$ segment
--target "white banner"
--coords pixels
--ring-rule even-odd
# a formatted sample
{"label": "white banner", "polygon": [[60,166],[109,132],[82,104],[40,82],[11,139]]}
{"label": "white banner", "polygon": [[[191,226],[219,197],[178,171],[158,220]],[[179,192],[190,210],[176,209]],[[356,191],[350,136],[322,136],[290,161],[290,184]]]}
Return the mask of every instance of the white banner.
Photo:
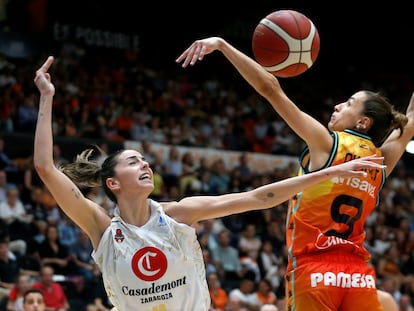
{"label": "white banner", "polygon": [[[193,147],[176,146],[180,153],[180,158],[186,151],[191,151],[194,157],[195,163],[199,163],[201,158],[206,158],[209,166],[217,159],[223,159],[227,169],[232,169],[239,164],[239,158],[242,152]],[[285,168],[292,163],[297,164],[299,158],[291,156],[274,155],[257,153],[247,152],[249,167],[254,171],[260,173],[270,172],[276,167],[281,168]],[[168,158],[171,145],[152,143],[151,146],[152,151],[163,156],[164,161]],[[124,144],[125,149],[133,149],[141,152],[141,143],[136,141],[126,141]]]}

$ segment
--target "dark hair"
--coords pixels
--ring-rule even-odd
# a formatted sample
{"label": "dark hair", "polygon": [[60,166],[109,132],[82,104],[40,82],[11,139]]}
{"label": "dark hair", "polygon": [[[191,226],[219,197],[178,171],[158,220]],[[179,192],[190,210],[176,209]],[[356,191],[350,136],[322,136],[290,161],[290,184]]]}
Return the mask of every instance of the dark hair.
{"label": "dark hair", "polygon": [[[106,155],[104,151],[95,145],[96,149],[90,149],[84,150],[81,154],[77,155],[76,160],[72,163],[65,164],[60,168],[63,173],[69,177],[72,181],[81,186],[91,187],[102,186],[109,199],[115,203],[117,203],[117,199],[113,192],[107,187],[106,182],[107,179],[115,175],[115,167],[117,163],[119,155],[125,150],[122,149],[117,151],[108,156]],[[97,150],[100,156],[106,156],[105,160],[103,162],[99,161],[99,157],[92,157],[93,153]]]}
{"label": "dark hair", "polygon": [[24,294],[23,299],[23,303],[26,303],[27,297],[29,294],[33,293],[37,293],[41,295],[43,298],[44,296],[44,295],[42,291],[42,290],[35,288],[31,288],[27,290]]}
{"label": "dark hair", "polygon": [[375,92],[365,90],[363,92],[366,94],[366,98],[364,102],[364,110],[361,112],[372,120],[372,124],[366,134],[371,137],[373,143],[377,146],[381,146],[394,129],[400,129],[400,137],[403,133],[404,127],[407,124],[408,120],[407,116],[395,110],[393,106],[387,98]]}

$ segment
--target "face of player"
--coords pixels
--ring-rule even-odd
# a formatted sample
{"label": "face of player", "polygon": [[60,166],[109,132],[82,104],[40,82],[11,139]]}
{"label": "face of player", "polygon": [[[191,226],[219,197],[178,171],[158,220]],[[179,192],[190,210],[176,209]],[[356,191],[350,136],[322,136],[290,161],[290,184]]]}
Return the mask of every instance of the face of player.
{"label": "face of player", "polygon": [[147,161],[143,157],[140,153],[134,150],[126,150],[119,155],[118,162],[115,169],[116,171],[116,176],[112,180],[115,186],[118,186],[121,191],[123,190],[127,191],[137,189],[147,189],[148,194],[153,190],[154,186],[153,181],[153,173]]}
{"label": "face of player", "polygon": [[366,98],[365,92],[358,92],[353,95],[345,102],[338,104],[334,107],[334,111],[328,124],[328,128],[333,131],[342,131],[346,129],[357,129],[359,124],[362,129],[367,126],[363,121],[367,118],[362,115],[363,108],[363,104]]}
{"label": "face of player", "polygon": [[23,307],[24,311],[45,311],[45,303],[43,298],[41,294],[39,293],[31,293],[26,296],[26,300]]}

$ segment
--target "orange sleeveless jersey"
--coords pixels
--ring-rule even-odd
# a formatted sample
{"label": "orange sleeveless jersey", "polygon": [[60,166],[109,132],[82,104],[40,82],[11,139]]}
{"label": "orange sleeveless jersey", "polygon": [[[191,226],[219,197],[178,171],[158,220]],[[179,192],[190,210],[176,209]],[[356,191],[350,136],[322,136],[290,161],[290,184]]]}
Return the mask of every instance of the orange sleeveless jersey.
{"label": "orange sleeveless jersey", "polygon": [[[379,193],[385,182],[385,170],[369,170],[366,177],[336,178],[320,183],[298,194],[290,200],[287,220],[286,241],[289,253],[289,270],[294,269],[296,256],[314,253],[332,251],[343,251],[358,254],[366,260],[370,260],[370,254],[363,246],[365,236],[364,229],[365,220],[377,205],[379,198]],[[334,142],[331,155],[325,167],[336,165],[353,159],[375,154],[381,157],[381,152],[372,142],[369,137],[350,130],[346,130],[342,132],[333,132]],[[309,152],[306,148],[300,157],[301,168],[298,175],[306,173],[309,160]]]}

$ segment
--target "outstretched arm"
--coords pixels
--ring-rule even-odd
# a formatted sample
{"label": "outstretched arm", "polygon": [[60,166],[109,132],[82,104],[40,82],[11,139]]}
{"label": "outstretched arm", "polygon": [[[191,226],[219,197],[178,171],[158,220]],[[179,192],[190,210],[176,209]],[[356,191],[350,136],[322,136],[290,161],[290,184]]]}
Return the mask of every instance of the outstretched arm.
{"label": "outstretched arm", "polygon": [[326,153],[327,158],[332,146],[332,138],[324,125],[309,115],[300,110],[286,95],[282,89],[277,78],[268,72],[259,64],[251,58],[234,47],[222,38],[216,37],[211,37],[202,40],[198,40],[192,43],[176,60],[177,63],[182,63],[183,68],[189,65],[193,65],[198,61],[202,61],[206,55],[218,50],[229,60],[247,82],[262,96],[269,102],[279,115],[283,118],[296,134],[304,140],[309,145],[311,152],[313,151]]}
{"label": "outstretched arm", "polygon": [[356,177],[364,178],[366,175],[366,170],[378,170],[385,167],[381,164],[384,158],[373,155],[357,159],[307,174],[299,176],[288,178],[284,180],[265,185],[250,191],[238,193],[227,194],[219,196],[204,196],[184,198],[181,201],[164,204],[164,208],[168,214],[177,220],[188,224],[192,224],[201,220],[221,217],[253,210],[265,209],[273,207],[286,201],[301,191],[318,183],[336,177]]}
{"label": "outstretched arm", "polygon": [[36,75],[34,81],[40,93],[39,109],[34,142],[34,163],[36,170],[43,182],[47,187],[57,202],[60,208],[79,226],[86,232],[92,241],[95,248],[100,240],[101,235],[110,222],[110,218],[93,202],[85,198],[76,185],[54,165],[53,158],[52,116],[52,108],[55,89],[51,81],[51,77],[48,71],[53,63],[54,58],[50,56],[42,66],[36,71]]}

